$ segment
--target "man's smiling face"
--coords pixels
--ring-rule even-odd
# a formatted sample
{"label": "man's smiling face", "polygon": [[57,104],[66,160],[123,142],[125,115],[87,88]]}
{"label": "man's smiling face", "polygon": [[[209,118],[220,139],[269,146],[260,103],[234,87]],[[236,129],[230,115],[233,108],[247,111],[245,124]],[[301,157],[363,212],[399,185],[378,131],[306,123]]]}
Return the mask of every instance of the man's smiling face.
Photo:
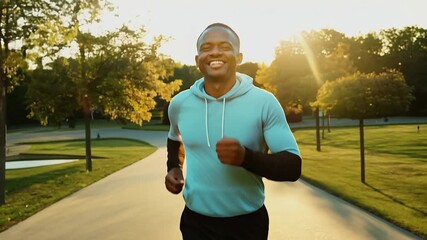
{"label": "man's smiling face", "polygon": [[237,37],[228,29],[219,26],[217,27],[213,27],[206,30],[201,35],[197,44],[198,55],[195,56],[197,66],[204,76],[207,81],[211,80],[217,82],[229,80],[231,78],[235,78],[236,69],[237,65],[241,63],[242,59],[242,55],[239,50]]}

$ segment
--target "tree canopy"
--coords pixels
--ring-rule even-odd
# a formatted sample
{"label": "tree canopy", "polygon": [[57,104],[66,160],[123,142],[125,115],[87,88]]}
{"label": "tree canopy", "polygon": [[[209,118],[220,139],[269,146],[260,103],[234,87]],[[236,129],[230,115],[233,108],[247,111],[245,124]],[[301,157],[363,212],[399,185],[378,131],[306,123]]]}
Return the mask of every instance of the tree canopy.
{"label": "tree canopy", "polygon": [[[90,101],[91,108],[96,109],[112,119],[126,119],[141,125],[143,121],[148,121],[151,117],[151,110],[157,105],[154,99],[157,95],[168,102],[174,92],[178,91],[182,81],[178,80],[166,81],[173,73],[173,61],[158,54],[157,50],[161,43],[162,37],[157,38],[154,43],[148,44],[141,40],[145,33],[144,29],[134,30],[123,27],[117,31],[101,36],[94,36],[88,33],[80,34],[78,40],[80,47],[80,53],[77,58],[60,58],[50,64],[47,70],[42,66],[34,71],[33,80],[27,95],[31,110],[31,115],[46,125],[48,119],[71,117],[77,109],[83,109],[83,100],[86,96]],[[57,89],[58,95],[52,95],[48,88]]]}
{"label": "tree canopy", "polygon": [[315,105],[319,106],[321,110],[329,111],[335,116],[341,118],[363,119],[385,117],[403,113],[408,110],[409,105],[413,98],[410,87],[406,84],[402,73],[394,70],[390,70],[379,74],[373,73],[366,74],[358,72],[352,75],[345,76],[333,81],[328,81],[319,89]]}
{"label": "tree canopy", "polygon": [[365,165],[364,142],[364,119],[386,117],[403,113],[407,111],[413,98],[410,87],[406,83],[403,74],[395,70],[389,70],[379,73],[363,73],[357,72],[354,74],[342,77],[334,81],[328,81],[319,89],[316,102],[313,105],[340,118],[350,118],[359,120],[361,160],[361,181],[365,183]]}
{"label": "tree canopy", "polygon": [[276,56],[270,66],[261,67],[257,74],[257,80],[274,90],[283,106],[301,104],[307,112],[310,108],[309,103],[315,100],[318,89],[327,81],[333,81],[338,78],[353,74],[357,72],[368,74],[373,72],[378,73],[384,72],[384,69],[395,69],[403,74],[406,83],[413,88],[415,99],[410,105],[409,114],[416,115],[427,114],[427,30],[416,26],[399,29],[391,28],[354,37],[348,37],[343,34],[331,29],[324,29],[317,31],[303,32],[291,40],[281,42],[276,50]]}

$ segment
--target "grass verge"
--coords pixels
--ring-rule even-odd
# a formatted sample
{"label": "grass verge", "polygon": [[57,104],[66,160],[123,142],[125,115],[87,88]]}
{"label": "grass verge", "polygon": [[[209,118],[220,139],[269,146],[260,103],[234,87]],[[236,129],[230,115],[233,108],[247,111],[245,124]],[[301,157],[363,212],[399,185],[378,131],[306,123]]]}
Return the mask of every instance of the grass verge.
{"label": "grass verge", "polygon": [[[303,157],[303,176],[307,181],[328,191],[335,195],[376,214],[422,237],[427,237],[427,150],[427,131],[418,133],[414,125],[391,125],[389,126],[371,126],[365,128],[366,166],[366,184],[361,183],[360,170],[359,131],[357,127],[345,128],[334,128],[322,141],[322,152],[316,152],[315,129],[303,129],[295,131],[295,136],[299,144]],[[420,125],[421,129],[426,129],[427,125]]]}
{"label": "grass verge", "polygon": [[[57,165],[23,169],[9,170],[6,171],[6,203],[0,207],[0,232],[34,214],[61,199],[101,179],[110,174],[142,159],[154,152],[156,148],[149,144],[141,141],[124,139],[98,139],[92,141],[92,153],[100,159],[93,159],[93,168],[92,172],[86,172],[85,167],[85,160]],[[84,140],[75,140],[71,141],[45,142],[31,143],[31,147],[27,154],[36,154],[59,155],[63,154],[79,156],[85,152],[85,144]]]}

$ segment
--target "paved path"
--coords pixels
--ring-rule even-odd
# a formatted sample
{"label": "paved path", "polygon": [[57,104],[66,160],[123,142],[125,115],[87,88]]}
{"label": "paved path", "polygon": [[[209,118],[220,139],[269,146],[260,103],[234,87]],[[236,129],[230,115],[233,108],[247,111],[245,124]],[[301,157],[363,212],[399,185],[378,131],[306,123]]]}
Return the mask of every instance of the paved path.
{"label": "paved path", "polygon": [[[164,189],[165,162],[166,150],[164,146],[166,133],[110,129],[95,130],[93,134],[100,133],[101,137],[121,136],[130,138],[143,139],[159,147],[157,151],[145,159],[111,175],[60,201],[0,234],[0,239],[15,240],[86,239],[129,239],[160,240],[181,239],[178,223],[184,205],[181,195],[171,195]],[[293,239],[297,240],[326,239],[362,239],[419,239],[415,236],[395,226],[302,181],[294,183],[286,183],[274,182],[266,180],[266,203],[270,216],[270,240]],[[61,139],[80,138],[84,136],[81,130],[71,132],[55,132],[22,136],[18,134],[12,134],[9,139],[10,143],[33,139]]]}

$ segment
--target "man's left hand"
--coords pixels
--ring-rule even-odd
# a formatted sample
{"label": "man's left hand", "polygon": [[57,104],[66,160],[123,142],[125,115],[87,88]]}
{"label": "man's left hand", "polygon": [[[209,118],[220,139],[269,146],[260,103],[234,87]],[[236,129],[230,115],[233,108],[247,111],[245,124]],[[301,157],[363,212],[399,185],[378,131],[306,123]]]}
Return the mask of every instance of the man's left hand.
{"label": "man's left hand", "polygon": [[222,163],[232,165],[239,166],[243,163],[245,154],[245,149],[240,143],[238,140],[231,138],[224,138],[217,142],[216,147],[216,151],[219,159]]}

